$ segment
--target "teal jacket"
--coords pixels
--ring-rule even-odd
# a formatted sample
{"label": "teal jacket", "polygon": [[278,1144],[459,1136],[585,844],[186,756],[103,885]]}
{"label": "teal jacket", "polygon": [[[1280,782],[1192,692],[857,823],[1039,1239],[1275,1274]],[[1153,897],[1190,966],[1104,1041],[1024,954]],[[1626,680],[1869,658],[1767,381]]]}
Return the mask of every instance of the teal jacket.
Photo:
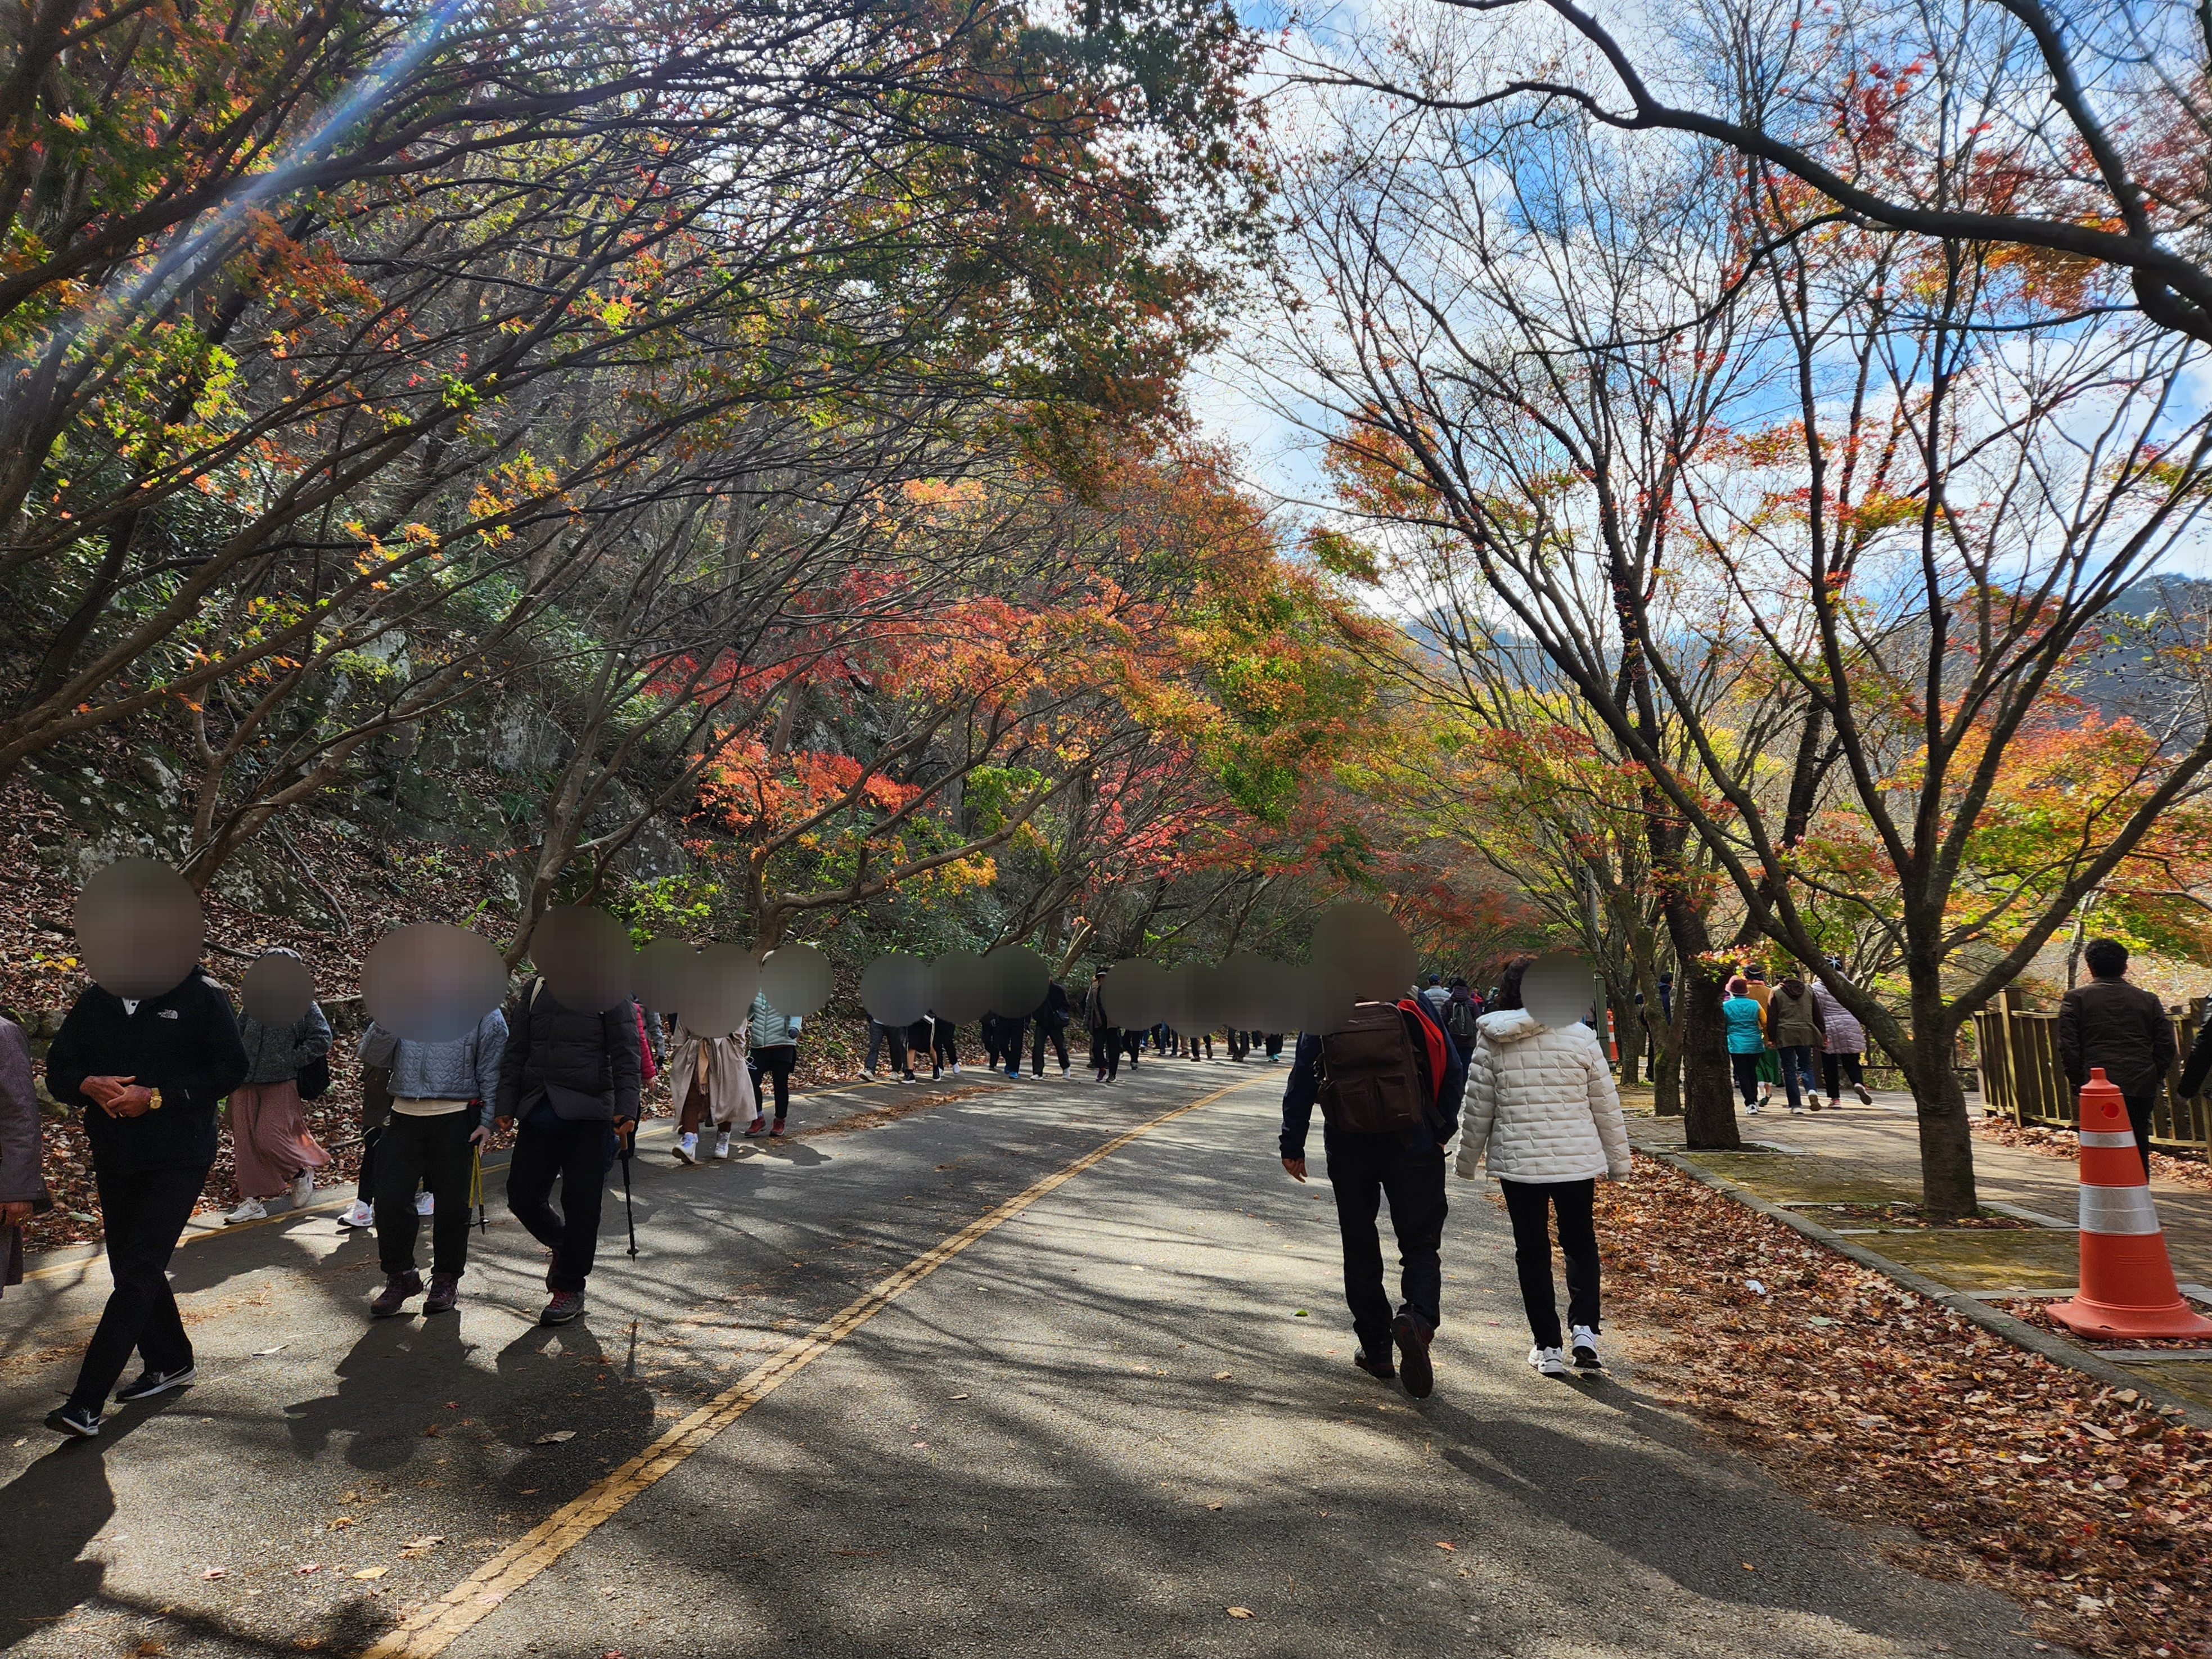
{"label": "teal jacket", "polygon": [[1762,1026],[1762,1012],[1759,1003],[1749,996],[1729,997],[1721,1006],[1725,1018],[1728,1051],[1732,1054],[1759,1054],[1764,1051],[1765,1041]]}

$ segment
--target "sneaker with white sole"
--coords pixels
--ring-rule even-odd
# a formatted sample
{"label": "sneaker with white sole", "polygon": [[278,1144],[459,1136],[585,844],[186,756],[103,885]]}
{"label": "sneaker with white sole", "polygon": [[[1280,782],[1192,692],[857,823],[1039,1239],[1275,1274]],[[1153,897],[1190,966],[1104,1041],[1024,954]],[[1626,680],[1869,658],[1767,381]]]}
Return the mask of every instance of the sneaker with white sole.
{"label": "sneaker with white sole", "polygon": [[134,1382],[116,1390],[112,1397],[118,1403],[128,1403],[152,1397],[173,1389],[188,1386],[195,1381],[195,1368],[189,1364],[176,1370],[166,1372],[146,1370]]}
{"label": "sneaker with white sole", "polygon": [[225,1224],[238,1224],[267,1219],[269,1212],[262,1200],[248,1197],[242,1200],[236,1207],[223,1217]]}
{"label": "sneaker with white sole", "polygon": [[732,1132],[726,1128],[718,1132],[712,1156],[717,1160],[726,1160],[731,1156]]}
{"label": "sneaker with white sole", "polygon": [[1601,1370],[1605,1367],[1597,1350],[1596,1334],[1590,1327],[1577,1325],[1571,1328],[1570,1345],[1573,1364],[1582,1370]]}
{"label": "sneaker with white sole", "polygon": [[315,1188],[313,1170],[302,1170],[289,1184],[289,1195],[294,1210],[304,1208],[312,1204]]}
{"label": "sneaker with white sole", "polygon": [[686,1165],[697,1163],[698,1136],[695,1132],[680,1135],[672,1150],[677,1159]]}
{"label": "sneaker with white sole", "polygon": [[1551,1376],[1571,1376],[1573,1373],[1560,1347],[1536,1346],[1530,1349],[1528,1358],[1528,1364],[1544,1375]]}
{"label": "sneaker with white sole", "polygon": [[364,1200],[356,1198],[339,1217],[338,1221],[342,1228],[367,1229],[374,1227],[374,1213],[372,1205]]}
{"label": "sneaker with white sole", "polygon": [[1862,1103],[1869,1104],[1873,1103],[1873,1094],[1869,1087],[1862,1082],[1853,1085],[1855,1091]]}
{"label": "sneaker with white sole", "polygon": [[434,1196],[427,1189],[416,1194],[416,1209],[418,1216],[427,1218],[434,1214]]}
{"label": "sneaker with white sole", "polygon": [[96,1410],[78,1405],[66,1405],[47,1416],[46,1422],[49,1426],[67,1436],[82,1438],[96,1438],[100,1433],[102,1415]]}

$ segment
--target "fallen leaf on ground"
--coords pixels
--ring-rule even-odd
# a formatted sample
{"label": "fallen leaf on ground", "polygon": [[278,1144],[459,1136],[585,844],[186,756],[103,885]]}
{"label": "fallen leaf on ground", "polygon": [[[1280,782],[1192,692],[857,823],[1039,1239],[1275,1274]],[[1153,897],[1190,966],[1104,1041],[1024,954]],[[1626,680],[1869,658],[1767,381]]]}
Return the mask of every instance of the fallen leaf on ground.
{"label": "fallen leaf on ground", "polygon": [[969,1394],[963,1393],[952,1395],[951,1399],[954,1401],[965,1401],[971,1397]]}
{"label": "fallen leaf on ground", "polygon": [[1232,1374],[1225,1370],[1213,1374],[1213,1380],[1231,1380]]}
{"label": "fallen leaf on ground", "polygon": [[576,1431],[566,1430],[550,1432],[538,1437],[535,1443],[541,1445],[562,1443],[574,1438]]}
{"label": "fallen leaf on ground", "polygon": [[295,1568],[295,1574],[302,1576],[310,1575],[320,1571],[323,1566],[320,1563],[301,1564]]}
{"label": "fallen leaf on ground", "polygon": [[383,1566],[377,1566],[356,1571],[350,1576],[354,1580],[377,1580],[387,1575],[390,1568]]}
{"label": "fallen leaf on ground", "polygon": [[254,1352],[253,1357],[267,1357],[276,1354],[289,1346],[289,1342],[283,1342],[265,1349]]}
{"label": "fallen leaf on ground", "polygon": [[1241,1607],[1232,1606],[1224,1609],[1229,1616],[1235,1619],[1248,1620],[1255,1617],[1250,1609]]}
{"label": "fallen leaf on ground", "polygon": [[227,1567],[213,1567],[204,1571],[202,1577],[204,1580],[219,1580],[227,1577]]}
{"label": "fallen leaf on ground", "polygon": [[1214,1511],[1219,1510],[1224,1507],[1221,1502],[1216,1501],[1208,1503],[1206,1506],[1208,1510]]}
{"label": "fallen leaf on ground", "polygon": [[1437,1546],[1441,1551],[1452,1552],[1455,1551],[1455,1544],[1447,1541],[1438,1540]]}

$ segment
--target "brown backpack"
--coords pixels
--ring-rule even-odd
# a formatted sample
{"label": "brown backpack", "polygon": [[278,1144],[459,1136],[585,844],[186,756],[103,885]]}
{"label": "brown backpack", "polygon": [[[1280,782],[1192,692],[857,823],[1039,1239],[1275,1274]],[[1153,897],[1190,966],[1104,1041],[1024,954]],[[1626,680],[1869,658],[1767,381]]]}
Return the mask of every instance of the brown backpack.
{"label": "brown backpack", "polygon": [[1358,1003],[1344,1028],[1322,1034],[1319,1101],[1326,1124],[1343,1133],[1402,1134],[1424,1122],[1431,1091],[1424,1077],[1421,1059],[1406,1030],[1401,1011],[1390,1002]]}

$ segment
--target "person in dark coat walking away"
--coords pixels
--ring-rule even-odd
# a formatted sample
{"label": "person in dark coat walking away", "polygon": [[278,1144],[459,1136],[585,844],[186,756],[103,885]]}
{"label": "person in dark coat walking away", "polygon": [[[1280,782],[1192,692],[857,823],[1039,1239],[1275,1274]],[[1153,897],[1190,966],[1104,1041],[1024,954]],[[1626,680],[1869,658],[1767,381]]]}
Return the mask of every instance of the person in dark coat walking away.
{"label": "person in dark coat walking away", "polygon": [[[530,980],[510,1009],[508,1037],[500,1068],[495,1117],[520,1123],[508,1172],[507,1200],[510,1211],[553,1255],[545,1280],[550,1295],[539,1322],[547,1325],[566,1324],[583,1313],[587,1276],[594,1265],[606,1176],[621,1142],[637,1121],[641,1076],[637,1021],[626,998],[597,1012],[566,1006],[539,975]],[[561,1187],[561,1209],[550,1201],[556,1180]],[[550,945],[538,954],[541,963],[555,951]]]}
{"label": "person in dark coat walking away", "polygon": [[2093,977],[2089,984],[2069,991],[2062,1000],[2057,1026],[2062,1063],[2076,1093],[2097,1068],[2122,1092],[2147,1176],[2152,1109],[2179,1050],[2172,1022],[2156,997],[2125,980],[2129,956],[2124,945],[2111,939],[2099,939],[2086,945],[2082,957]]}
{"label": "person in dark coat walking away", "polygon": [[[76,933],[95,981],[78,995],[47,1053],[47,1090],[58,1103],[80,1107],[90,1150],[112,1286],[66,1403],[48,1420],[63,1433],[95,1437],[111,1391],[120,1403],[145,1399],[192,1381],[195,1359],[166,1270],[218,1152],[217,1106],[243,1080],[248,1066],[228,993],[197,965],[204,932],[197,896],[175,872],[131,860],[95,873],[79,901]],[[135,1348],[145,1369],[127,1388],[115,1388]]]}
{"label": "person in dark coat walking away", "polygon": [[1450,983],[1448,998],[1437,1018],[1454,1043],[1463,1066],[1470,1059],[1479,1036],[1479,1021],[1484,1011],[1465,978],[1456,977]]}
{"label": "person in dark coat walking away", "polygon": [[[1285,1170],[1301,1184],[1307,1180],[1306,1145],[1313,1109],[1322,1107],[1324,1150],[1341,1234],[1346,1297],[1359,1345],[1353,1363],[1383,1380],[1401,1372],[1408,1394],[1424,1398],[1434,1386],[1429,1346],[1440,1321],[1442,1231],[1447,1213],[1443,1145],[1450,1139],[1467,1073],[1453,1045],[1418,996],[1395,1004],[1358,1004],[1348,1031],[1300,1034],[1284,1096],[1279,1152]],[[1401,1304],[1394,1317],[1385,1286],[1376,1211],[1386,1194],[1400,1254]],[[1372,1127],[1378,1102],[1409,1106],[1407,1127],[1378,1129]]]}
{"label": "person in dark coat walking away", "polygon": [[1060,1075],[1066,1078],[1072,1069],[1065,1031],[1072,1018],[1072,1006],[1066,988],[1056,981],[1048,984],[1047,993],[1030,1017],[1034,1033],[1031,1043],[1031,1070],[1037,1079],[1044,1075],[1046,1046],[1048,1040],[1058,1060]]}
{"label": "person in dark coat walking away", "polygon": [[1109,967],[1102,967],[1093,977],[1087,998],[1087,1019],[1091,1039],[1090,1060],[1095,1073],[1095,1081],[1104,1084],[1117,1079],[1123,1043],[1121,1030],[1113,1024],[1106,1006]]}
{"label": "person in dark coat walking away", "polygon": [[1769,1031],[1778,1054],[1789,1112],[1798,1113],[1808,1098],[1814,1110],[1819,1109],[1819,1081],[1811,1056],[1822,1049],[1826,1036],[1820,1007],[1802,979],[1794,975],[1782,979],[1769,1000],[1767,1012]]}
{"label": "person in dark coat walking away", "polygon": [[[380,1261],[386,1282],[368,1305],[374,1318],[397,1316],[414,1296],[423,1295],[426,1316],[453,1310],[469,1252],[471,1184],[476,1159],[490,1138],[492,1113],[508,1041],[507,1021],[495,1007],[465,1036],[438,1042],[401,1038],[373,1020],[358,1043],[358,1055],[369,1068],[381,1068],[389,1112],[378,1127],[373,1204]],[[433,1267],[427,1287],[417,1268],[415,1250],[423,1207],[417,1192],[430,1203]]]}
{"label": "person in dark coat walking away", "polygon": [[0,1013],[0,1288],[21,1283],[23,1262],[23,1230],[35,1210],[52,1207],[42,1175],[43,1133],[27,1036],[21,1024]]}

